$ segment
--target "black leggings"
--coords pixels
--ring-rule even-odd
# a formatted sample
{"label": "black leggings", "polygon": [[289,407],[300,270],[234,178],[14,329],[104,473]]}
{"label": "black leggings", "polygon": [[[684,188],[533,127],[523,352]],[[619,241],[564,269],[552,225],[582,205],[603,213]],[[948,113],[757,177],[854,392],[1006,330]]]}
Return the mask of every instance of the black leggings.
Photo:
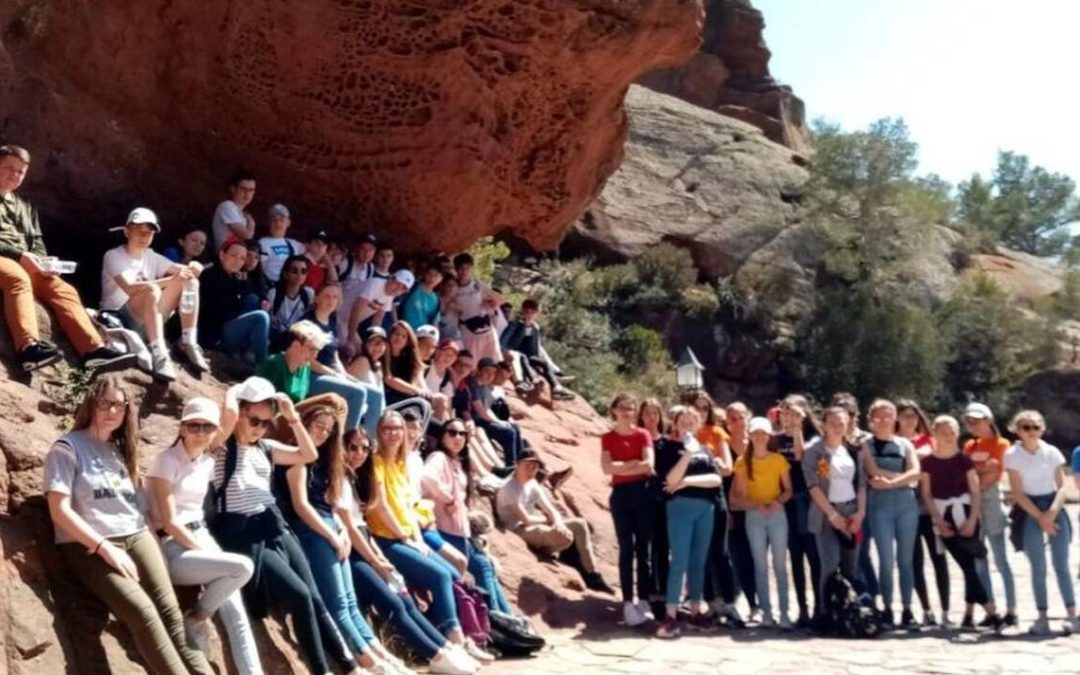
{"label": "black leggings", "polygon": [[808,505],[808,494],[805,503],[798,503],[804,495],[798,495],[784,504],[788,522],[788,545],[792,574],[800,615],[808,615],[808,606],[804,560],[810,565],[811,583],[815,599],[820,595],[820,565],[814,535],[808,532],[800,532],[800,514],[803,529],[805,528],[806,512]]}
{"label": "black leggings", "polygon": [[945,553],[937,550],[932,520],[928,514],[921,514],[919,518],[919,536],[916,541],[913,558],[915,590],[924,611],[930,611],[930,606],[928,592],[924,570],[924,549],[929,552],[930,559],[934,572],[942,612],[948,612],[950,590],[949,575]]}
{"label": "black leggings", "polygon": [[707,570],[704,600],[711,602],[717,597],[717,592],[726,605],[736,602],[736,588],[735,575],[728,546],[728,512],[723,503],[719,503],[714,513],[714,525],[707,562]]}
{"label": "black leggings", "polygon": [[652,544],[652,591],[654,595],[663,598],[666,592],[666,586],[670,563],[669,555],[670,551],[667,528],[666,503],[660,500],[652,502],[654,522]]}
{"label": "black leggings", "polygon": [[637,598],[647,601],[652,593],[654,579],[651,570],[651,554],[656,504],[648,479],[613,486],[609,501],[619,550],[619,579],[624,602],[632,602],[634,598],[634,569],[636,561],[637,573]]}
{"label": "black leggings", "polygon": [[755,568],[746,532],[744,511],[732,511],[732,526],[727,533],[728,537],[728,546],[731,562],[733,563],[739,586],[752,610],[758,607],[756,592]]}
{"label": "black leggings", "polygon": [[[982,540],[980,531],[977,527],[973,537],[967,538],[956,535],[941,539],[946,549],[960,567],[964,578],[965,594],[965,603],[983,605],[991,601],[988,591],[983,585],[977,570],[977,563],[980,559],[985,560],[987,552]],[[958,532],[962,523],[956,525],[951,513],[946,513],[944,519]],[[970,517],[970,506],[964,505],[965,518]]]}

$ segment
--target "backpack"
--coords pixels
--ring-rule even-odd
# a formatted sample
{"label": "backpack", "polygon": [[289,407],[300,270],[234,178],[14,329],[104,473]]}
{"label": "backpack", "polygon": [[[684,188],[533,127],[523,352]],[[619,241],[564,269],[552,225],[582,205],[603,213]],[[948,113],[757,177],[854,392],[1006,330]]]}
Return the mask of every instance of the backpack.
{"label": "backpack", "polygon": [[[275,317],[285,299],[285,294],[281,288],[275,289],[275,295],[270,314],[271,318]],[[299,295],[301,306],[301,316],[306,314],[312,302],[312,296],[308,295],[306,286],[302,286]]]}
{"label": "backpack", "polygon": [[452,587],[458,616],[464,633],[482,648],[487,644],[490,638],[491,626],[488,608],[482,593],[475,587],[460,581],[453,581]]}
{"label": "backpack", "polygon": [[[215,529],[220,516],[228,513],[226,494],[227,488],[236,471],[238,463],[238,447],[235,437],[229,437],[226,442],[225,449],[223,480],[219,489],[215,487],[213,481],[211,481],[203,506],[205,521],[211,531],[216,536]],[[269,456],[270,452],[261,440],[256,445]]]}
{"label": "backpack", "polygon": [[104,310],[98,311],[87,309],[88,314],[107,345],[121,352],[135,355],[137,365],[143,372],[152,373],[152,359],[145,342],[135,331],[124,327],[122,322],[114,312]]}
{"label": "backpack", "polygon": [[535,632],[525,619],[518,619],[496,612],[490,612],[491,629],[489,646],[505,657],[526,657],[546,647],[546,641]]}
{"label": "backpack", "polygon": [[838,569],[827,579],[823,589],[825,613],[827,631],[837,636],[860,639],[877,637],[882,632],[873,608],[862,605],[858,599],[858,595],[850,582]]}

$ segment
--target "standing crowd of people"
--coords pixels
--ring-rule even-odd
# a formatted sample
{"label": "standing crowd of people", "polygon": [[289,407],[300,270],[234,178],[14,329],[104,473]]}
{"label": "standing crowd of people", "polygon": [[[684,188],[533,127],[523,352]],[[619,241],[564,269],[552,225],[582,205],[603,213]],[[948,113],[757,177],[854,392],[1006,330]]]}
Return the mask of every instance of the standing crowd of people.
{"label": "standing crowd of people", "polygon": [[[1029,560],[1036,614],[1028,630],[1032,635],[1050,635],[1047,550],[1065,611],[1064,634],[1080,631],[1069,561],[1071,524],[1064,508],[1067,489],[1064,453],[1044,440],[1045,420],[1037,410],[1020,410],[1007,425],[1015,440],[1004,438],[988,405],[968,404],[960,421],[946,414],[931,418],[912,400],[874,400],[867,409],[868,431],[859,426],[860,408],[852,395],[840,392],[821,410],[801,395],[789,395],[760,417],[739,401],[720,408],[701,390],[686,404],[665,411],[658,401],[619,394],[610,405],[613,427],[602,439],[602,470],[611,477],[610,505],[619,547],[619,576],[625,622],[632,627],[656,620],[658,637],[675,638],[682,629],[743,628],[749,620],[765,628],[808,628],[827,635],[870,636],[885,630],[958,625],[950,607],[949,558],[960,568],[965,588],[959,629],[999,632],[1019,622],[1015,583],[1006,551],[1009,542]],[[938,592],[936,615],[928,590],[924,561],[930,558]],[[745,618],[736,607],[740,593],[750,614]],[[996,595],[989,561],[991,554],[999,581]],[[795,588],[795,614],[790,603],[790,586]],[[985,613],[976,624],[975,606]],[[923,616],[915,616],[915,595]],[[1007,514],[1005,493],[1013,505]]]}

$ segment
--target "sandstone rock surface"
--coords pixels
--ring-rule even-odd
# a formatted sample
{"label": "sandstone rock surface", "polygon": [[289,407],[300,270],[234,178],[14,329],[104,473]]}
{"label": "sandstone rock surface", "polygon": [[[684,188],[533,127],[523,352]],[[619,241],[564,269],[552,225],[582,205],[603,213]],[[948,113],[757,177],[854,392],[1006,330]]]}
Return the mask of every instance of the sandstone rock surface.
{"label": "sandstone rock surface", "polygon": [[655,90],[674,95],[691,103],[740,119],[761,129],[769,139],[804,154],[812,153],[812,143],[802,100],[795,96],[790,87],[779,84],[770,74],[768,66],[771,55],[763,36],[765,21],[761,12],[752,6],[750,0],[707,0],[703,43],[697,54],[683,65],[646,74],[639,82]]}
{"label": "sandstone rock surface", "polygon": [[0,139],[27,145],[39,160],[26,189],[48,218],[68,232],[116,224],[137,203],[157,208],[169,226],[207,223],[231,172],[239,165],[256,169],[260,179],[255,213],[278,200],[291,204],[298,226],[377,231],[404,247],[455,250],[486,234],[509,230],[538,247],[551,247],[601,188],[621,160],[626,122],[621,100],[629,83],[651,68],[674,65],[690,56],[698,45],[703,13],[701,0],[478,0],[350,0],[144,3],[133,0],[9,0],[0,6]]}

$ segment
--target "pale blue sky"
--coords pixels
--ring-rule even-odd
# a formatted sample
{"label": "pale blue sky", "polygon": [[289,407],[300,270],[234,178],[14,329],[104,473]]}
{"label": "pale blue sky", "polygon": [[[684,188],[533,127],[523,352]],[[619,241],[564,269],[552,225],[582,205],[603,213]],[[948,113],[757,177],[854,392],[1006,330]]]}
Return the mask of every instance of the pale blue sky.
{"label": "pale blue sky", "polygon": [[992,170],[999,147],[1029,155],[1033,162],[1080,180],[1080,76],[1080,2],[1071,0],[753,0],[766,19],[765,39],[773,55],[770,72],[780,81],[791,86],[806,103],[808,118],[826,117],[850,129],[864,128],[873,120],[887,116],[903,116],[920,148],[920,172],[935,172],[954,183],[979,170],[986,175]]}

